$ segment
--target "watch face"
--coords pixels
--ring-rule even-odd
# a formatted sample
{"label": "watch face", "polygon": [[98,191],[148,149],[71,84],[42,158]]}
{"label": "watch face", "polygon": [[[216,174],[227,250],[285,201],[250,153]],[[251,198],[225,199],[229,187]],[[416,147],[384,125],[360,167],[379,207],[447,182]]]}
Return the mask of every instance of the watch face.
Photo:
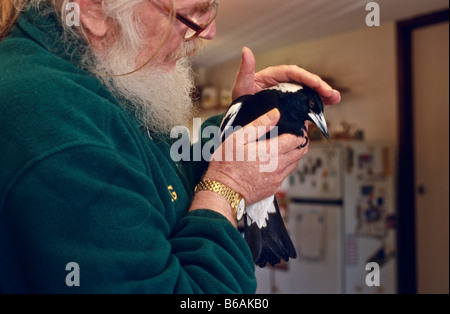
{"label": "watch face", "polygon": [[238,204],[237,209],[237,219],[239,222],[242,218],[244,214],[245,210],[245,200],[242,198]]}

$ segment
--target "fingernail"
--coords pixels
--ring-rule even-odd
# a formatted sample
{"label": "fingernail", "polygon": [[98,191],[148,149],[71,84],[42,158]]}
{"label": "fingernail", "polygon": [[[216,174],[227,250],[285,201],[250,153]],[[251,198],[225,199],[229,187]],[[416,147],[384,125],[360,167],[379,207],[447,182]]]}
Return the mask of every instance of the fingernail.
{"label": "fingernail", "polygon": [[273,121],[278,119],[280,114],[278,109],[275,109],[271,110],[271,111],[267,113],[267,116],[269,120]]}

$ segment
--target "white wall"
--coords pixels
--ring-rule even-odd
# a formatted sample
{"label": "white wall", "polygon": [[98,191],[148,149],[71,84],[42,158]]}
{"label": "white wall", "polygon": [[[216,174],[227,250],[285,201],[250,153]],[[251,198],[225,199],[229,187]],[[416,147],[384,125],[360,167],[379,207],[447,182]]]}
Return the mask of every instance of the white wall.
{"label": "white wall", "polygon": [[[332,77],[338,85],[349,89],[349,93],[344,93],[342,102],[338,105],[326,108],[325,113],[331,134],[343,120],[365,130],[366,139],[372,141],[387,141],[395,145],[397,144],[397,122],[398,118],[397,107],[396,50],[396,30],[394,22],[373,28],[364,28],[358,30],[287,47],[276,47],[271,51],[256,55],[257,65],[257,70],[270,66],[284,64],[297,64],[312,72],[316,73],[324,77]],[[222,65],[208,70],[207,81],[220,88],[232,86],[241,60],[234,60]]]}

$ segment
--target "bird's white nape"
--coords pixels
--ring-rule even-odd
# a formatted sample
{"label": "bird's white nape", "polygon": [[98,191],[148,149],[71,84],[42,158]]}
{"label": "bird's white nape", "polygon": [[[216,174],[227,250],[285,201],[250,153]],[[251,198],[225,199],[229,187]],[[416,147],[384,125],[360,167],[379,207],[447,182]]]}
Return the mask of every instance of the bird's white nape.
{"label": "bird's white nape", "polygon": [[284,93],[288,92],[293,93],[295,93],[303,89],[303,86],[298,84],[292,83],[279,83],[279,84],[270,88],[267,89],[270,90],[278,90]]}

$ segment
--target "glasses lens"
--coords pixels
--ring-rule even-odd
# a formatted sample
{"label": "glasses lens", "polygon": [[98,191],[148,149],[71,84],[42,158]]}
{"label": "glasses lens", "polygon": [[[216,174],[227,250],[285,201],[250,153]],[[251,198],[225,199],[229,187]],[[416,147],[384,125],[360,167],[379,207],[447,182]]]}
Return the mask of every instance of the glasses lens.
{"label": "glasses lens", "polygon": [[[218,11],[218,1],[212,1],[210,8],[207,11],[198,13],[188,17],[190,18],[190,19],[205,30],[213,22],[217,15]],[[197,33],[194,29],[189,28],[185,34],[185,38],[186,40],[200,34],[201,33]]]}

